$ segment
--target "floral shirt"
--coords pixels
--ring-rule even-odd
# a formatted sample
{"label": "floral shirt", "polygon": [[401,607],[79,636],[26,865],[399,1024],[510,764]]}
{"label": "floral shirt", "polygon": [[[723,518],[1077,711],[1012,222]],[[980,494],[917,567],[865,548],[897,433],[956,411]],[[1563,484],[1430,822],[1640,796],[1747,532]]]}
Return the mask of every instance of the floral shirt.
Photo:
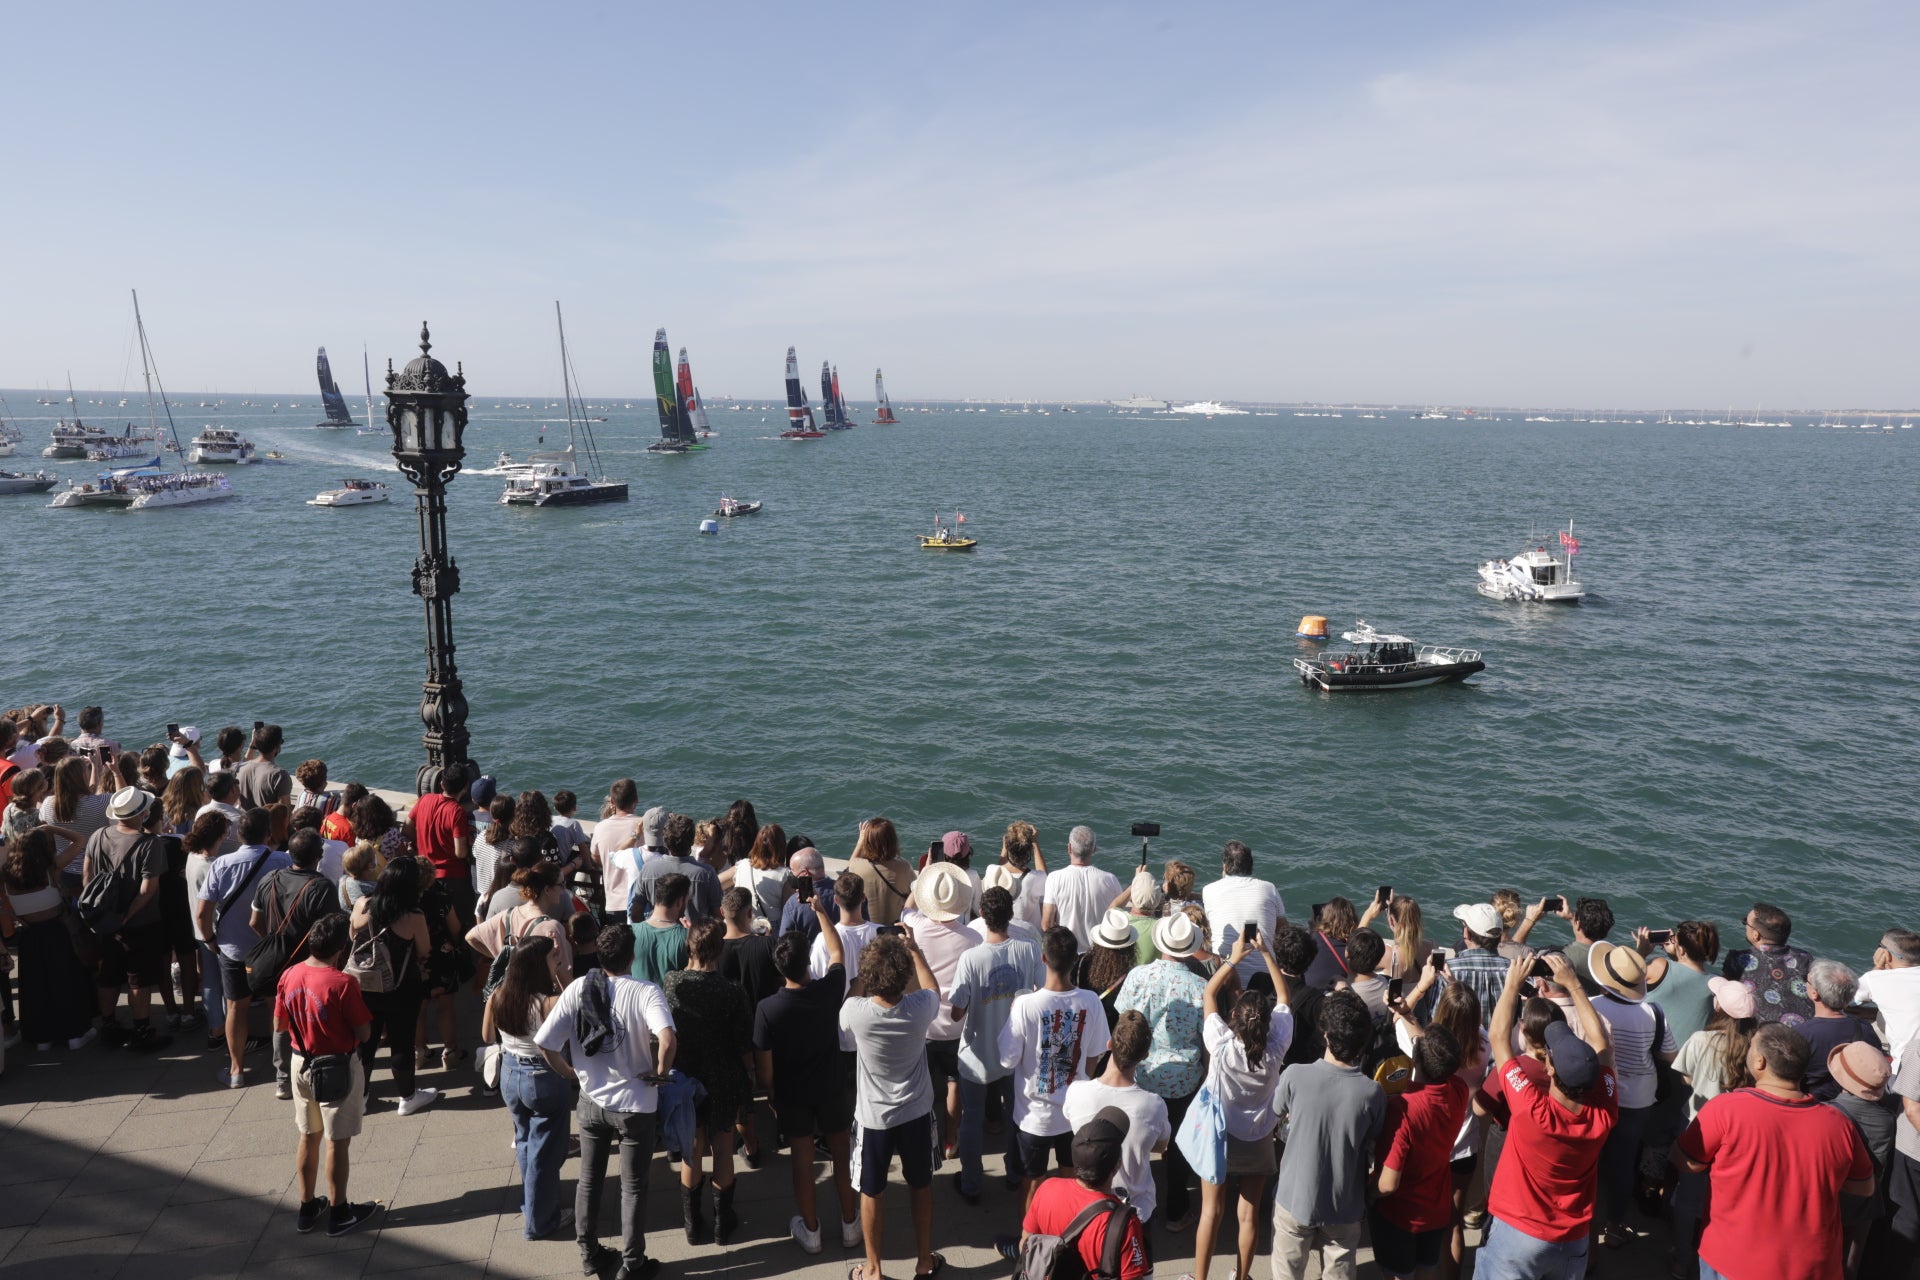
{"label": "floral shirt", "polygon": [[1723,970],[1724,976],[1743,984],[1755,996],[1759,1022],[1796,1027],[1812,1018],[1814,1010],[1806,979],[1813,960],[1809,952],[1786,945],[1772,946],[1762,944],[1750,950],[1735,950],[1728,954]]}
{"label": "floral shirt", "polygon": [[1147,1019],[1152,1031],[1150,1051],[1135,1073],[1138,1085],[1163,1099],[1179,1099],[1194,1094],[1206,1077],[1201,1032],[1205,982],[1181,961],[1163,958],[1133,969],[1124,982],[1115,1003],[1117,1011],[1137,1010]]}

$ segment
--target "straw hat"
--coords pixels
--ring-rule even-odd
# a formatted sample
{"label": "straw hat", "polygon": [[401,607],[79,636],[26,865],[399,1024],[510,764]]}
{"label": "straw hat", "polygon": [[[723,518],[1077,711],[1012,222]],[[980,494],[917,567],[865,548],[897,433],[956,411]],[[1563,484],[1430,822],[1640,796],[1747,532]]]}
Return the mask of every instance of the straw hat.
{"label": "straw hat", "polygon": [[1197,928],[1184,912],[1176,912],[1157,921],[1153,929],[1153,943],[1160,954],[1168,958],[1181,959],[1191,957],[1198,948],[1200,942]]}
{"label": "straw hat", "polygon": [[953,863],[937,862],[928,865],[915,880],[912,892],[915,905],[922,914],[937,922],[950,922],[965,913],[971,901],[972,883],[965,869]]}
{"label": "straw hat", "polygon": [[1124,911],[1116,908],[1108,911],[1099,925],[1090,932],[1091,944],[1112,949],[1128,949],[1136,946],[1136,935],[1130,916]]}
{"label": "straw hat", "polygon": [[1879,1101],[1884,1097],[1890,1073],[1890,1064],[1887,1056],[1873,1045],[1860,1040],[1836,1046],[1827,1057],[1827,1068],[1834,1080],[1849,1093],[1868,1101]]}
{"label": "straw hat", "polygon": [[1644,1000],[1646,993],[1646,961],[1636,950],[1605,942],[1591,944],[1588,954],[1588,967],[1591,978],[1609,993],[1624,1001],[1638,1003]]}
{"label": "straw hat", "polygon": [[110,820],[121,822],[134,822],[140,820],[147,812],[153,801],[152,794],[139,788],[129,787],[115,792],[111,797],[106,813]]}

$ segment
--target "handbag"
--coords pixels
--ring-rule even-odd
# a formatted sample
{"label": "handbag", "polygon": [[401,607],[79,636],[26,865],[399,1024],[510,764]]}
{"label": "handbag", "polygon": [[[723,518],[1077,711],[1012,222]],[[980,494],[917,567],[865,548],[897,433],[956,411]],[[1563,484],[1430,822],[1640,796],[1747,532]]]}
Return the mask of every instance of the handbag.
{"label": "handbag", "polygon": [[307,1051],[296,1022],[289,1020],[288,1029],[294,1047],[303,1060],[301,1075],[307,1086],[308,1095],[319,1105],[332,1105],[345,1101],[353,1089],[353,1054],[312,1055]]}
{"label": "handbag", "polygon": [[1226,1177],[1226,1135],[1223,1109],[1209,1082],[1203,1084],[1187,1110],[1175,1139],[1176,1144],[1196,1174],[1204,1181],[1217,1186],[1224,1184]]}

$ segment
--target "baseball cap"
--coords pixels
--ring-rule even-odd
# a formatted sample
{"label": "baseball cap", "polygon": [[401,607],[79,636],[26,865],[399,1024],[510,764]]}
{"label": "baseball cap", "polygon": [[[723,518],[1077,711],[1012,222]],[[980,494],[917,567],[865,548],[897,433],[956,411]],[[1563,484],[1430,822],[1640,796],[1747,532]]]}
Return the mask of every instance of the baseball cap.
{"label": "baseball cap", "polygon": [[1456,918],[1463,922],[1470,931],[1484,937],[1499,935],[1504,927],[1504,920],[1497,909],[1487,902],[1457,905],[1452,914]]}
{"label": "baseball cap", "polygon": [[669,810],[663,806],[652,806],[642,816],[641,823],[643,842],[646,847],[655,848],[663,847],[664,828],[670,815]]}
{"label": "baseball cap", "polygon": [[490,775],[482,775],[471,784],[469,791],[471,803],[478,808],[487,808],[498,794],[496,779]]}
{"label": "baseball cap", "polygon": [[1072,1159],[1076,1171],[1084,1179],[1098,1182],[1109,1178],[1118,1169],[1129,1124],[1126,1113],[1115,1107],[1104,1107],[1074,1133],[1071,1148]]}
{"label": "baseball cap", "polygon": [[1757,1001],[1751,989],[1739,981],[1716,976],[1709,979],[1707,984],[1714,997],[1714,1003],[1730,1017],[1738,1019],[1753,1018],[1757,1016]]}
{"label": "baseball cap", "polygon": [[942,840],[943,855],[949,860],[969,858],[973,852],[970,840],[966,833],[957,830],[944,833]]}
{"label": "baseball cap", "polygon": [[1554,1072],[1564,1090],[1570,1094],[1583,1094],[1598,1079],[1599,1063],[1596,1052],[1566,1023],[1556,1022],[1546,1027],[1545,1038]]}

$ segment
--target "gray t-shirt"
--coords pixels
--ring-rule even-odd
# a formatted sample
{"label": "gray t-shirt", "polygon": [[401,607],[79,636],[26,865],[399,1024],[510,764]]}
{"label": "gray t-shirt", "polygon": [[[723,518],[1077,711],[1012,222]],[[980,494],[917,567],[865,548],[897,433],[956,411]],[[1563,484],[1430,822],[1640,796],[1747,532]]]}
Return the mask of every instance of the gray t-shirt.
{"label": "gray t-shirt", "polygon": [[273,761],[256,759],[243,764],[236,773],[242,808],[268,807],[277,802],[290,798],[292,783],[290,775]]}
{"label": "gray t-shirt", "polygon": [[[116,822],[94,832],[88,839],[86,854],[91,857],[96,876],[111,867],[114,877],[123,877],[136,885],[148,878],[158,879],[165,871],[165,854],[161,840],[144,832],[126,830]],[[124,923],[130,928],[159,923],[160,918],[159,895],[157,894],[138,913],[127,917]]]}
{"label": "gray t-shirt", "polygon": [[661,877],[676,873],[687,876],[691,882],[691,891],[685,914],[691,923],[696,923],[719,917],[722,892],[717,875],[709,865],[694,858],[682,858],[668,854],[646,859],[632,883],[628,908],[631,920],[642,920],[653,910],[652,887]]}
{"label": "gray t-shirt", "polygon": [[891,1009],[872,998],[849,998],[840,1009],[840,1026],[854,1038],[856,1057],[855,1119],[862,1128],[885,1130],[931,1113],[933,1094],[926,1056],[927,1034],[941,1007],[938,992],[924,989],[906,995]]}
{"label": "gray t-shirt", "polygon": [[1289,1126],[1276,1186],[1276,1203],[1302,1225],[1316,1226],[1358,1223],[1365,1212],[1365,1188],[1369,1159],[1386,1115],[1386,1098],[1379,1086],[1359,1071],[1324,1059],[1288,1068],[1281,1076],[1273,1108]]}
{"label": "gray t-shirt", "polygon": [[1012,1070],[1000,1062],[999,1037],[1010,1018],[1014,998],[1021,992],[1038,988],[1044,980],[1044,971],[1038,950],[1028,941],[1011,937],[1005,942],[974,947],[960,955],[950,998],[951,1006],[962,1010],[958,1057],[961,1079],[974,1083],[989,1083],[1006,1077]]}

